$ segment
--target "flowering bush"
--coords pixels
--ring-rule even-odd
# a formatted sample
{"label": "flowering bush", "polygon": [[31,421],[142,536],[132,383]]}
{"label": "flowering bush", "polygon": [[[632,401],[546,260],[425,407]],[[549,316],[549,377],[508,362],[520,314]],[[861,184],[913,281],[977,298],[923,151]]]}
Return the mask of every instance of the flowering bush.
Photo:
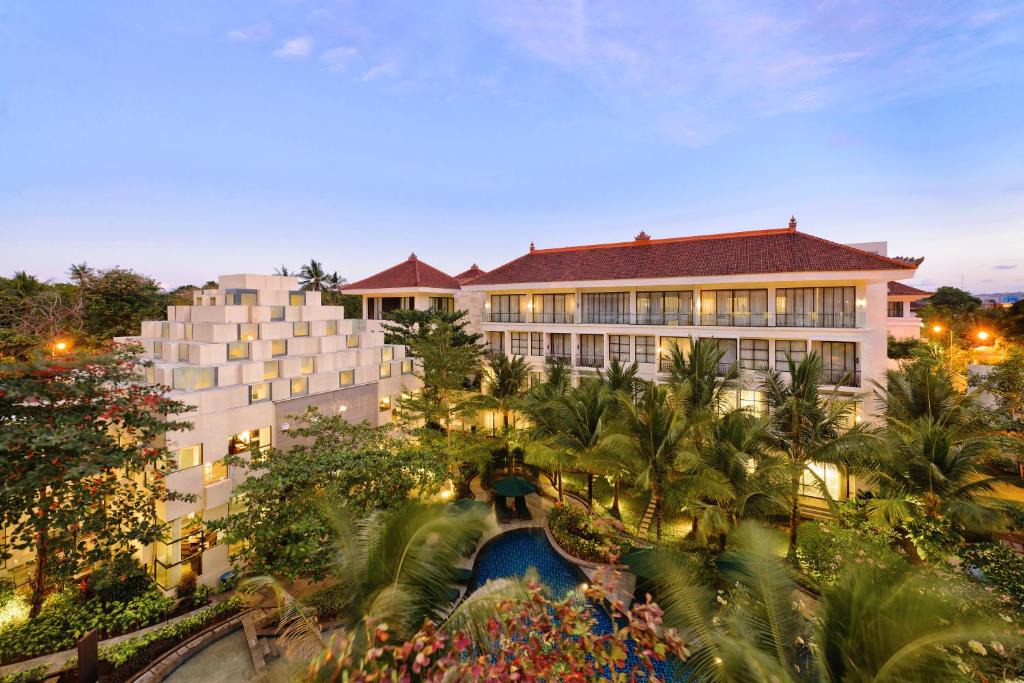
{"label": "flowering bush", "polygon": [[609,517],[595,518],[579,507],[558,503],[551,511],[548,518],[549,527],[556,542],[570,554],[581,559],[596,562],[617,562],[628,545],[618,538],[623,529],[621,522]]}
{"label": "flowering bush", "polygon": [[321,681],[343,680],[353,683],[389,680],[415,680],[430,683],[468,683],[483,680],[496,682],[534,680],[580,683],[604,679],[611,669],[617,671],[616,680],[673,680],[670,670],[689,655],[675,631],[662,626],[662,610],[654,603],[637,604],[628,609],[622,601],[608,600],[609,588],[599,584],[587,589],[587,597],[608,606],[618,625],[616,632],[600,635],[593,633],[594,619],[591,605],[571,594],[559,602],[546,599],[540,584],[534,583],[529,586],[529,597],[523,601],[507,600],[498,605],[485,626],[491,645],[475,645],[467,633],[460,631],[447,635],[428,622],[405,643],[391,643],[387,623],[373,624],[374,644],[361,657],[356,655],[353,642],[342,633],[331,638],[328,647],[311,662],[305,679]]}

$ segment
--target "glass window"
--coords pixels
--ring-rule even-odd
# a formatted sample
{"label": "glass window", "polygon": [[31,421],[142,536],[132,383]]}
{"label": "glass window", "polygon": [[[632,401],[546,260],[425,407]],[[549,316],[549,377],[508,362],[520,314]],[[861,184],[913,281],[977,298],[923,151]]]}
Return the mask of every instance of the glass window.
{"label": "glass window", "polygon": [[227,346],[227,356],[228,360],[237,360],[248,359],[250,356],[249,342],[229,342]]}
{"label": "glass window", "polygon": [[255,403],[263,401],[270,400],[271,394],[271,385],[268,381],[251,385],[250,386],[250,403]]}
{"label": "glass window", "polygon": [[184,339],[189,341],[193,340],[193,323],[184,323],[183,327],[184,331]]}
{"label": "glass window", "polygon": [[174,368],[172,374],[172,388],[177,390],[190,391],[195,391],[207,389],[215,387],[217,383],[217,368]]}
{"label": "glass window", "polygon": [[392,376],[392,368],[390,362],[385,362],[380,364],[379,369],[379,376],[381,379],[388,378]]}
{"label": "glass window", "polygon": [[381,362],[386,362],[390,361],[394,359],[394,348],[389,346],[381,347],[380,358]]}
{"label": "glass window", "polygon": [[332,336],[337,335],[338,324],[338,320],[328,320],[326,324],[326,328],[325,333],[326,336]]}
{"label": "glass window", "polygon": [[343,387],[346,386],[350,386],[354,384],[354,370],[344,370],[339,373],[339,385]]}
{"label": "glass window", "polygon": [[405,375],[412,374],[413,370],[413,359],[403,359],[401,363],[401,374]]}
{"label": "glass window", "polygon": [[887,313],[888,317],[904,317],[904,301],[888,301],[888,311]]}
{"label": "glass window", "polygon": [[271,428],[268,426],[260,428],[244,431],[234,435],[229,438],[229,446],[228,450],[229,454],[238,454],[250,451],[258,451],[266,448],[271,445]]}
{"label": "glass window", "polygon": [[654,336],[635,336],[635,345],[636,361],[640,363],[654,363],[656,359],[656,345]]}
{"label": "glass window", "polygon": [[766,339],[740,339],[740,349],[739,366],[744,369],[759,370],[767,369],[769,366],[769,341]]}
{"label": "glass window", "polygon": [[437,297],[429,297],[429,306],[430,310],[449,314],[454,313],[454,298],[445,296]]}
{"label": "glass window", "polygon": [[241,341],[253,341],[259,339],[259,325],[256,323],[243,323],[239,325],[239,334],[238,339]]}
{"label": "glass window", "polygon": [[161,322],[160,327],[160,335],[162,339],[170,339],[170,322]]}
{"label": "glass window", "polygon": [[487,344],[493,352],[504,352],[504,340],[505,336],[503,332],[487,332]]}
{"label": "glass window", "polygon": [[510,349],[512,354],[523,356],[527,355],[529,344],[529,333],[525,332],[517,332],[513,331],[511,334],[511,344]]}
{"label": "glass window", "polygon": [[306,303],[306,291],[289,291],[289,297],[288,301],[290,306],[304,306]]}
{"label": "glass window", "polygon": [[620,361],[630,361],[630,337],[627,335],[609,335],[609,355],[610,359],[616,359]]}
{"label": "glass window", "polygon": [[162,359],[163,353],[163,343],[159,341],[153,341],[153,355],[155,359]]}
{"label": "glass window", "polygon": [[489,320],[495,322],[523,322],[523,317],[522,312],[524,295],[520,294],[514,294],[512,295],[492,295]]}
{"label": "glass window", "polygon": [[346,348],[356,348],[360,346],[360,339],[358,334],[350,334],[346,336]]}
{"label": "glass window", "polygon": [[856,319],[855,298],[855,286],[843,286],[841,287],[827,287],[821,288],[821,307],[819,315],[819,325],[825,327],[854,327]]}
{"label": "glass window", "polygon": [[530,334],[530,355],[535,356],[543,356],[543,333],[539,332],[534,332]]}
{"label": "glass window", "polygon": [[842,478],[840,472],[836,466],[811,462],[802,474],[800,486],[800,495],[815,498],[824,498],[821,488],[822,484],[832,499],[840,499]]}
{"label": "glass window", "polygon": [[582,311],[582,323],[627,323],[629,314],[629,292],[602,292],[600,293],[585,293],[581,295]]}
{"label": "glass window", "polygon": [[571,362],[571,334],[565,333],[553,333],[549,335],[550,345],[550,355],[554,358],[566,362]]}
{"label": "glass window", "polygon": [[687,337],[670,337],[664,336],[660,338],[659,371],[667,371],[671,366],[671,349],[677,348],[683,352],[684,356],[688,356],[690,348],[690,339]]}
{"label": "glass window", "polygon": [[310,327],[309,322],[303,322],[297,321],[293,323],[293,337],[305,337],[309,336],[310,332]]}
{"label": "glass window", "polygon": [[303,374],[311,374],[314,372],[315,364],[315,358],[311,356],[300,358],[300,372]]}
{"label": "glass window", "polygon": [[767,289],[728,289],[724,290],[701,290],[701,324],[706,325],[741,326],[766,326],[768,322]]}
{"label": "glass window", "polygon": [[766,415],[768,411],[766,396],[764,392],[753,390],[740,390],[740,408],[745,409],[758,416]]}
{"label": "glass window", "polygon": [[203,464],[203,479],[204,485],[212,484],[223,480],[227,478],[228,470],[226,463],[222,460]]}
{"label": "glass window", "polygon": [[189,362],[190,356],[190,349],[189,345],[185,344],[178,344],[178,362]]}
{"label": "glass window", "polygon": [[184,448],[178,449],[176,459],[178,469],[187,469],[202,464],[203,460],[203,447],[201,443],[190,446]]}
{"label": "glass window", "polygon": [[265,361],[263,365],[263,380],[272,380],[280,377],[280,361]]}
{"label": "glass window", "polygon": [[849,386],[859,386],[859,360],[857,356],[857,346],[855,342],[813,341],[814,350],[821,356],[823,376],[822,380],[825,384]]}
{"label": "glass window", "polygon": [[579,337],[580,352],[578,360],[578,364],[582,366],[599,368],[604,366],[604,354],[603,350],[604,342],[604,335],[592,334],[581,334]]}
{"label": "glass window", "polygon": [[287,340],[282,339],[278,340],[273,340],[271,343],[271,353],[272,357],[278,357],[287,355]]}
{"label": "glass window", "polygon": [[780,288],[776,290],[776,325],[786,327],[813,327],[816,323],[816,307],[815,303],[816,289],[812,287],[802,288]]}
{"label": "glass window", "polygon": [[293,397],[304,396],[308,394],[308,377],[299,377],[290,379],[290,395]]}
{"label": "glass window", "polygon": [[270,316],[271,321],[285,321],[285,306],[270,306]]}
{"label": "glass window", "polygon": [[384,396],[379,399],[379,407],[380,413],[391,409],[392,405],[392,400],[390,396]]}
{"label": "glass window", "polygon": [[787,353],[794,363],[798,364],[806,358],[807,352],[807,345],[805,341],[801,340],[775,340],[775,369],[781,372],[788,372]]}
{"label": "glass window", "polygon": [[544,322],[549,323],[573,323],[574,296],[570,294],[534,294],[533,299],[533,313],[532,320],[536,323]]}
{"label": "glass window", "polygon": [[686,290],[669,292],[638,292],[636,302],[636,324],[665,325],[692,325],[693,292]]}
{"label": "glass window", "polygon": [[226,289],[224,295],[225,305],[247,305],[245,306],[257,305],[257,291],[254,289]]}

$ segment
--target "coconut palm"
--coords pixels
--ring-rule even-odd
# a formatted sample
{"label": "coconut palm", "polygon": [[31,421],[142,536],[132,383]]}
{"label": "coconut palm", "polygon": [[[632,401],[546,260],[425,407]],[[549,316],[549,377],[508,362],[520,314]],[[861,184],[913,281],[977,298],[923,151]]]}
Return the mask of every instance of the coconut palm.
{"label": "coconut palm", "polygon": [[790,478],[786,492],[790,507],[789,534],[790,553],[795,549],[797,527],[799,523],[799,499],[801,481],[806,472],[815,482],[823,497],[831,501],[825,482],[809,467],[814,463],[850,468],[872,443],[866,430],[857,425],[850,429],[854,403],[833,391],[825,396],[821,391],[822,362],[818,354],[812,353],[798,363],[787,355],[788,379],[774,368],[764,371],[761,385],[772,419],[773,445],[787,458],[790,470]]}
{"label": "coconut palm", "polygon": [[294,274],[287,266],[282,264],[274,269],[274,275],[281,276],[291,276]]}
{"label": "coconut palm", "polygon": [[510,428],[514,428],[515,424],[510,424],[510,416],[521,404],[522,396],[528,388],[530,376],[530,367],[521,356],[509,356],[500,351],[490,353],[487,358],[483,381],[484,393],[474,399],[477,409],[491,410],[500,413],[503,418],[503,434],[507,435]]}
{"label": "coconut palm", "polygon": [[301,289],[309,291],[321,291],[327,289],[330,283],[330,276],[323,267],[321,262],[311,259],[309,263],[302,266],[299,271],[299,281]]}
{"label": "coconut palm", "polygon": [[987,421],[974,396],[957,390],[948,367],[940,358],[933,355],[923,355],[910,362],[905,362],[897,369],[887,370],[884,383],[875,382],[875,395],[881,405],[883,416],[888,420],[910,421],[923,417],[941,418],[947,424],[968,427],[973,431],[983,431],[987,426]]}
{"label": "coconut palm", "polygon": [[687,452],[690,425],[685,416],[670,403],[665,389],[652,382],[644,382],[636,403],[620,394],[615,398],[619,403],[619,412],[612,433],[607,436],[605,447],[612,451],[619,451],[627,461],[630,473],[638,485],[650,491],[654,501],[654,517],[656,525],[656,536],[660,542],[662,531],[664,498],[670,479],[676,475],[676,467]]}
{"label": "coconut palm", "polygon": [[952,424],[941,417],[922,416],[908,421],[890,419],[887,427],[885,444],[874,452],[867,474],[869,481],[877,485],[878,495],[867,502],[870,518],[879,525],[903,531],[906,523],[922,516],[936,519],[945,518],[958,528],[982,529],[991,528],[999,522],[1004,513],[990,494],[1000,478],[985,476],[983,472],[983,460],[997,448],[998,441],[987,435],[974,435],[969,428],[955,423],[956,417],[951,415]]}
{"label": "coconut palm", "polygon": [[77,264],[73,264],[69,267],[68,274],[72,281],[73,281],[81,287],[90,278],[95,274],[95,270],[88,266],[86,262],[84,262]]}
{"label": "coconut palm", "polygon": [[664,613],[664,624],[680,629],[693,653],[686,663],[693,680],[715,682],[792,682],[849,683],[960,680],[954,657],[940,648],[1004,634],[983,616],[972,615],[947,583],[913,571],[905,566],[884,568],[872,563],[852,564],[833,586],[825,589],[813,620],[804,617],[793,603],[795,586],[784,559],[786,539],[746,521],[729,536],[729,550],[720,556],[719,565],[728,583],[737,587],[719,610],[714,590],[700,583],[687,556],[665,549],[652,551],[643,559]]}
{"label": "coconut palm", "polygon": [[528,390],[521,399],[519,407],[528,420],[529,428],[526,433],[527,441],[524,448],[525,454],[525,462],[551,473],[550,477],[553,485],[557,488],[560,500],[563,499],[562,472],[573,465],[573,456],[563,449],[554,448],[552,441],[561,428],[549,406],[564,396],[571,386],[569,371],[564,363],[558,362],[548,365],[545,374],[545,379]]}
{"label": "coconut palm", "polygon": [[724,411],[738,386],[739,370],[734,362],[725,368],[722,360],[726,354],[718,348],[716,340],[709,338],[699,338],[692,342],[689,353],[684,352],[678,345],[669,347],[668,366],[670,397],[692,420],[705,422]]}
{"label": "coconut palm", "polygon": [[614,357],[610,362],[606,370],[599,372],[599,378],[609,392],[622,392],[630,396],[634,395],[636,391],[639,366],[636,361],[627,366]]}

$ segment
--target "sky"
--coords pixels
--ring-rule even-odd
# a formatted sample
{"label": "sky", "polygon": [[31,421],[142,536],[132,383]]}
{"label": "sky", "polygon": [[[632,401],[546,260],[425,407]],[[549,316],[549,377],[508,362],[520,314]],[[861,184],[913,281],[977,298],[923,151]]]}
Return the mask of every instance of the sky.
{"label": "sky", "polygon": [[794,214],[802,231],[844,243],[888,240],[890,255],[927,257],[912,284],[965,286],[975,292],[1024,290],[1024,2],[785,2],[728,0],[616,2],[542,0],[386,1],[0,0],[0,275],[22,270],[59,281],[71,263],[131,267],[171,287],[240,272],[267,273],[316,259],[352,282],[403,260],[410,254],[454,275],[475,262],[487,270],[537,248],[631,239],[639,230],[662,237],[784,226]]}

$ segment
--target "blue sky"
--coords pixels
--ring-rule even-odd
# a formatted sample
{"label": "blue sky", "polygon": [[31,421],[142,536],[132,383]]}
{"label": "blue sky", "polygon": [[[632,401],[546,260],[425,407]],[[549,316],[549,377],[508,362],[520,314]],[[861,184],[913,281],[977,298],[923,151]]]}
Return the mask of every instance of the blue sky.
{"label": "blue sky", "polygon": [[629,239],[642,228],[655,237],[781,226],[795,213],[802,230],[843,242],[889,240],[890,254],[927,256],[915,284],[965,284],[975,292],[1024,289],[1024,7],[1021,3],[859,2],[542,2],[181,1],[135,2],[6,0],[0,14],[0,274],[20,269],[60,279],[71,262],[132,267],[172,286],[231,272],[269,272],[280,262],[294,268],[313,256],[352,281],[406,258],[409,252],[451,273],[476,262],[488,269],[537,247]]}

